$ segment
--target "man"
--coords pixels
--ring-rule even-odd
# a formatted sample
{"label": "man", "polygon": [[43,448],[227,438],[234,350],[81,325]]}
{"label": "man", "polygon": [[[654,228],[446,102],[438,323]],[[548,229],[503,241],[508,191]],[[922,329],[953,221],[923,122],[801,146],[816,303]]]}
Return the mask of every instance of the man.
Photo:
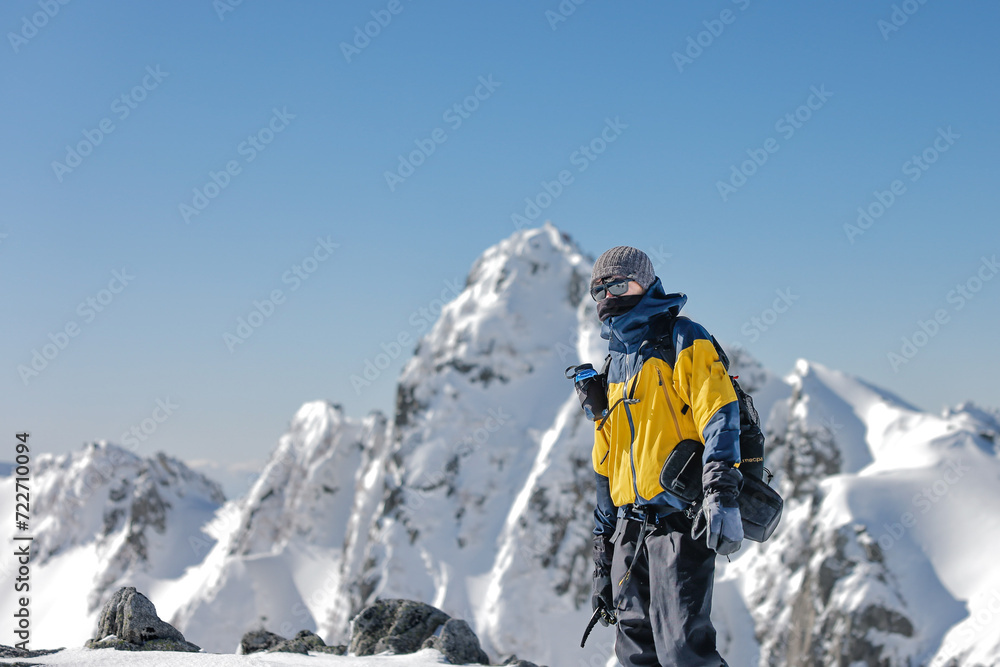
{"label": "man", "polygon": [[[726,665],[716,648],[716,633],[710,618],[716,552],[725,556],[739,549],[744,534],[736,500],[742,477],[735,465],[739,460],[739,412],[735,391],[707,330],[686,318],[673,320],[673,355],[649,342],[676,317],[688,298],[680,293],[666,294],[647,255],[635,248],[620,245],[605,252],[593,266],[591,289],[612,358],[608,372],[608,413],[596,423],[593,463],[597,477],[594,541],[594,611],[601,607],[617,620],[616,654],[623,666],[717,667]],[[682,442],[703,451],[698,462],[704,497],[695,505],[664,489],[660,478],[668,455]],[[703,530],[692,535],[693,524]]]}

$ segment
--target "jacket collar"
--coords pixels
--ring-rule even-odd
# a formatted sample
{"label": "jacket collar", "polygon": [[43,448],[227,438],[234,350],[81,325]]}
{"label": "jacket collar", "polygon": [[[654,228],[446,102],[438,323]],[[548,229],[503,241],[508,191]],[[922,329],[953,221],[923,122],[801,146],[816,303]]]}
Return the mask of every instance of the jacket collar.
{"label": "jacket collar", "polygon": [[635,350],[646,337],[646,333],[652,320],[659,316],[669,314],[675,317],[688,300],[684,293],[665,293],[661,280],[657,277],[635,307],[626,313],[608,319],[602,324],[601,337],[610,341],[610,350],[626,351],[626,347]]}

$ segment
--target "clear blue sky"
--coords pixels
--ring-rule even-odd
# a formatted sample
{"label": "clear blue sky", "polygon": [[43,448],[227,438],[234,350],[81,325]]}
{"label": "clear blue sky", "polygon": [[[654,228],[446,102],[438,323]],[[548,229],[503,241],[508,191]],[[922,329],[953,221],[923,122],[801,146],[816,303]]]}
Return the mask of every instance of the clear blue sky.
{"label": "clear blue sky", "polygon": [[[1,46],[0,300],[0,402],[5,432],[28,428],[38,449],[62,453],[164,417],[135,451],[228,461],[265,458],[300,403],[325,397],[355,416],[392,408],[394,382],[409,349],[359,394],[349,381],[387,342],[422,332],[410,317],[463,279],[480,252],[515,231],[511,218],[565,169],[574,178],[534,222],[550,219],[594,256],[613,245],[628,244],[671,255],[656,267],[668,288],[689,293],[690,312],[725,342],[743,344],[776,373],[787,373],[799,356],[866,378],[931,411],[969,399],[999,407],[997,343],[1000,281],[980,259],[998,253],[998,7],[995,3],[897,2],[886,1],[653,3],[588,0],[557,22],[560,2],[246,2],[223,11],[231,0],[159,3],[11,0],[0,9]],[[229,349],[223,336],[276,288],[285,298],[248,340]],[[907,362],[894,371],[887,358],[940,310],[943,322]],[[850,243],[845,228],[897,181],[893,203]],[[437,137],[433,153],[401,182],[386,183],[400,158]],[[22,377],[35,349],[65,343],[37,376]],[[347,56],[343,47],[377,17],[389,22]],[[754,155],[764,164],[743,166],[751,175],[722,194],[718,185]],[[575,152],[604,133],[615,139],[592,161]],[[794,297],[783,314],[769,313],[780,289]],[[972,279],[972,300],[948,293]],[[927,151],[926,171],[909,161]],[[338,247],[317,250],[318,237]]]}

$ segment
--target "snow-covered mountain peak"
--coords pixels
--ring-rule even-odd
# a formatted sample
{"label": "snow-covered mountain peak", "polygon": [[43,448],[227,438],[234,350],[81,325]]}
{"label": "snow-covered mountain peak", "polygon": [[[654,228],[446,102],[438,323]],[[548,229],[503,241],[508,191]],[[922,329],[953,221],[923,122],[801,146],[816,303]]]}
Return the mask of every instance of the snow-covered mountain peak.
{"label": "snow-covered mountain peak", "polygon": [[899,444],[899,434],[912,429],[917,422],[938,421],[894,394],[848,374],[828,368],[816,362],[800,359],[785,380],[792,388],[792,400],[786,405],[789,412],[784,418],[808,431],[828,433],[839,449],[841,472],[858,472]]}
{"label": "snow-covered mountain peak", "polygon": [[324,401],[311,401],[302,405],[291,420],[288,435],[290,448],[295,451],[304,464],[308,464],[323,456],[332,443],[332,436],[344,424],[345,416],[340,405]]}
{"label": "snow-covered mountain peak", "polygon": [[495,300],[506,301],[507,310],[524,310],[526,306],[533,310],[538,301],[538,291],[555,292],[571,307],[575,307],[584,295],[579,280],[570,280],[573,269],[583,265],[578,273],[586,269],[587,276],[593,260],[585,255],[568,236],[549,223],[540,228],[522,230],[486,250],[474,264],[467,279],[467,286],[471,288],[470,293],[480,308],[489,308]]}
{"label": "snow-covered mountain peak", "polygon": [[314,401],[303,404],[291,421],[290,426],[242,504],[243,519],[231,540],[230,553],[250,554],[280,551],[292,535],[309,535],[311,541],[325,545],[342,543],[352,504],[357,471],[370,456],[374,441],[373,432],[384,426],[384,417],[375,411],[362,421],[347,419],[339,405],[324,401]]}
{"label": "snow-covered mountain peak", "polygon": [[401,382],[404,388],[423,383],[429,375],[447,376],[448,381],[475,385],[484,390],[495,383],[504,384],[536,371],[534,353],[550,349],[554,341],[570,341],[577,331],[576,310],[585,294],[590,262],[570,239],[548,223],[542,228],[519,231],[485,251],[472,267],[464,290],[455,300],[445,306],[437,323],[421,341],[416,356],[403,371]]}
{"label": "snow-covered mountain peak", "polygon": [[946,419],[955,428],[963,428],[974,434],[981,448],[988,452],[1000,455],[1000,410],[993,408],[984,408],[968,401],[953,408],[946,408],[942,413],[942,418]]}
{"label": "snow-covered mountain peak", "polygon": [[[82,500],[93,494],[93,487],[102,480],[107,480],[119,466],[138,467],[141,462],[141,458],[129,450],[105,441],[94,441],[85,444],[81,450],[59,456],[47,453],[40,455],[37,461],[36,474],[45,478],[47,484],[61,483],[62,487],[68,482],[73,483],[71,488],[61,490],[71,496]],[[65,473],[65,477],[59,479],[55,476],[45,474],[57,470]],[[42,488],[43,493],[50,493],[54,491],[46,486]]]}
{"label": "snow-covered mountain peak", "polygon": [[[421,422],[421,413],[433,407],[433,415],[423,415],[438,422],[445,415],[463,422],[484,421],[489,410],[504,405],[517,421],[533,421],[538,401],[527,398],[530,393],[552,391],[562,395],[567,388],[561,371],[574,360],[579,332],[578,309],[586,294],[591,262],[567,236],[548,223],[541,228],[521,230],[485,251],[472,267],[463,293],[444,307],[438,321],[420,342],[416,353],[403,370],[398,387],[396,426],[409,428]],[[551,418],[551,407],[544,406],[545,419]]]}
{"label": "snow-covered mountain peak", "polygon": [[971,401],[966,401],[954,407],[945,408],[942,413],[945,418],[957,415],[965,415],[991,427],[1000,428],[1000,409],[996,408],[983,407]]}
{"label": "snow-covered mountain peak", "polygon": [[875,386],[861,379],[839,371],[830,369],[819,363],[800,358],[796,362],[794,370],[785,380],[805,393],[820,390],[835,395],[860,416],[864,415],[873,405],[884,404],[896,409],[913,412],[921,412],[918,408],[901,398],[884,389]]}
{"label": "snow-covered mountain peak", "polygon": [[124,528],[128,532],[129,561],[145,561],[147,556],[147,528],[163,532],[166,512],[181,498],[191,498],[194,502],[220,506],[225,500],[222,490],[216,483],[193,471],[180,461],[161,453],[145,459],[119,446],[103,441],[88,443],[82,450],[58,456],[47,454],[39,456],[35,473],[37,488],[33,498],[36,513],[44,518],[36,528],[34,547],[38,562],[43,563],[66,549],[98,539],[106,539]]}

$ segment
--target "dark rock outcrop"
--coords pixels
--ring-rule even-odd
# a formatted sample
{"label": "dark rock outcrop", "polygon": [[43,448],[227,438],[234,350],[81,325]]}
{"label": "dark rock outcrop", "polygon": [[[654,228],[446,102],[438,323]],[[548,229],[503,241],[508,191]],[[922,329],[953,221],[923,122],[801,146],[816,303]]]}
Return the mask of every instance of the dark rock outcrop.
{"label": "dark rock outcrop", "polygon": [[242,638],[240,644],[240,653],[245,655],[265,651],[287,640],[279,635],[262,629],[246,632]]}
{"label": "dark rock outcrop", "polygon": [[506,666],[513,667],[540,667],[534,663],[524,660],[518,659],[516,655],[512,655],[506,660],[502,664]]}
{"label": "dark rock outcrop", "polygon": [[350,653],[359,656],[373,655],[386,651],[396,654],[404,654],[413,653],[420,649],[425,641],[433,635],[438,628],[450,619],[448,615],[436,608],[426,604],[407,600],[391,599],[377,601],[360,612],[353,622],[351,643],[349,649]]}
{"label": "dark rock outcrop", "polygon": [[312,632],[307,630],[300,630],[293,639],[284,640],[268,649],[268,652],[291,652],[303,654],[307,654],[311,651],[321,653],[325,653],[337,655],[345,655],[347,647],[342,645],[332,646],[328,646],[319,636]]}
{"label": "dark rock outcrop", "polygon": [[458,619],[450,619],[445,622],[439,635],[429,637],[423,643],[421,648],[433,648],[439,650],[451,664],[489,664],[489,658],[481,648],[478,638],[466,622]]}
{"label": "dark rock outcrop", "polygon": [[86,648],[113,648],[119,650],[149,650],[199,652],[201,648],[186,641],[182,634],[172,626],[159,618],[151,601],[133,587],[124,587],[119,589],[105,605],[100,616],[96,637],[86,642]]}
{"label": "dark rock outcrop", "polygon": [[[4,645],[0,644],[0,658],[32,658],[59,652],[63,648],[47,650],[28,650]],[[5,663],[11,665],[25,665],[30,663]]]}
{"label": "dark rock outcrop", "polygon": [[343,645],[329,646],[316,634],[308,630],[301,630],[290,640],[274,633],[261,629],[245,633],[240,644],[242,654],[247,654],[261,652],[282,652],[297,653],[305,655],[311,652],[324,653],[336,655],[346,655],[347,647]]}

